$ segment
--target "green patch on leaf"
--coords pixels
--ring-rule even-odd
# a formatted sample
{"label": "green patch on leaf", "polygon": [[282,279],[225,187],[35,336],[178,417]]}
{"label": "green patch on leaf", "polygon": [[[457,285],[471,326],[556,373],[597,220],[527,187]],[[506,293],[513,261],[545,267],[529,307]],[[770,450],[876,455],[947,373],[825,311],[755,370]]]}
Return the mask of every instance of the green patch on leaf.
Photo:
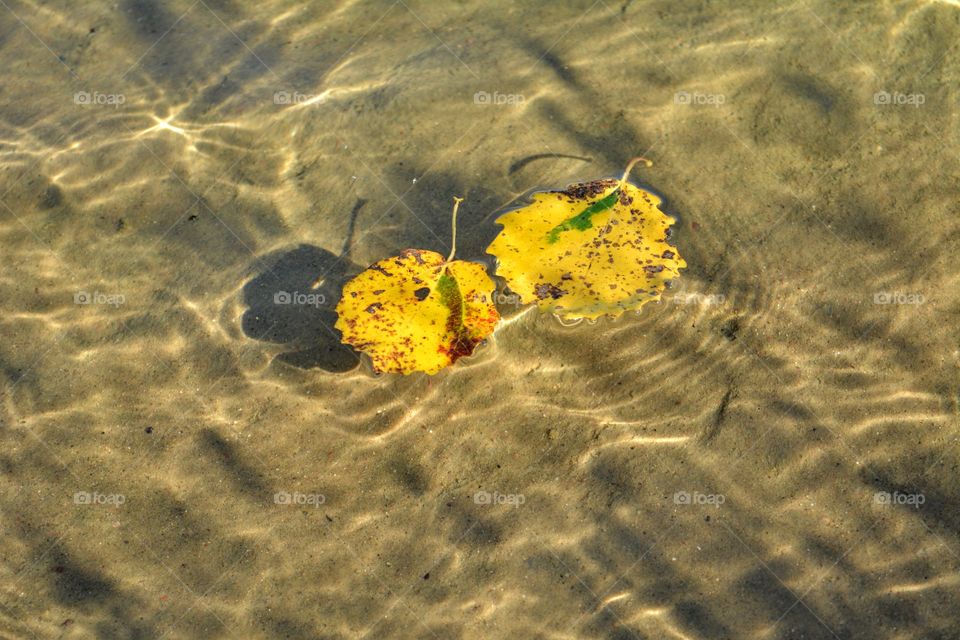
{"label": "green patch on leaf", "polygon": [[591,217],[614,206],[619,198],[621,188],[617,188],[607,196],[595,202],[578,214],[567,219],[549,231],[547,235],[547,239],[548,243],[552,244],[558,241],[561,232],[577,229],[582,231],[592,227]]}
{"label": "green patch on leaf", "polygon": [[470,333],[465,324],[465,308],[462,294],[456,279],[444,272],[438,280],[437,288],[441,297],[441,303],[449,309],[450,313],[447,320],[446,329],[451,338],[450,344],[446,348],[449,356],[453,362],[460,357],[471,354],[478,341],[471,338]]}
{"label": "green patch on leaf", "polygon": [[462,325],[463,311],[463,302],[459,287],[455,278],[445,272],[440,275],[437,285],[437,289],[440,294],[442,304],[450,310],[451,318],[457,323]]}

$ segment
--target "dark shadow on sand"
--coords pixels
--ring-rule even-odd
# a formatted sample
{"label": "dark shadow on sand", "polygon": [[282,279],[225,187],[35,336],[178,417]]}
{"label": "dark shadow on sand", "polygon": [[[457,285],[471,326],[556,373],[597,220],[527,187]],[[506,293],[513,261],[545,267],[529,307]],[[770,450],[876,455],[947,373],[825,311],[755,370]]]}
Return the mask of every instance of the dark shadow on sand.
{"label": "dark shadow on sand", "polygon": [[341,334],[334,328],[337,318],[335,307],[340,298],[343,285],[360,269],[352,263],[339,258],[327,250],[311,245],[301,245],[284,253],[272,261],[268,260],[268,268],[246,284],[243,289],[243,301],[249,307],[242,317],[241,325],[245,334],[253,339],[284,345],[287,350],[277,356],[277,360],[302,369],[320,368],[332,372],[342,372],[355,369],[360,357],[349,347],[341,343]]}
{"label": "dark shadow on sand", "polygon": [[343,285],[363,269],[348,258],[357,217],[366,201],[359,199],[351,211],[347,238],[340,256],[319,247],[303,244],[294,249],[265,258],[266,269],[243,287],[243,303],[249,307],[242,317],[241,326],[246,335],[256,340],[285,345],[287,350],[276,357],[278,361],[303,369],[319,368],[332,372],[344,372],[354,369],[360,361],[359,356],[353,349],[341,342],[341,334],[335,327],[337,316],[335,308],[341,296]]}

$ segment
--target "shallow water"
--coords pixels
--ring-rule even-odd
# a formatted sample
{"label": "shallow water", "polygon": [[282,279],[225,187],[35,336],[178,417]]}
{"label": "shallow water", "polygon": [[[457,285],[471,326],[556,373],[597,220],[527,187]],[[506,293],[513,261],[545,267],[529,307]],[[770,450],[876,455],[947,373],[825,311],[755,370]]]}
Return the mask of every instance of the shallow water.
{"label": "shallow water", "polygon": [[[960,12],[956,2],[800,0],[720,3],[661,0],[499,3],[120,0],[116,4],[3,0],[0,15],[0,227],[2,534],[0,538],[0,635],[4,638],[778,638],[956,638],[960,557],[958,454],[960,334],[956,49]],[[662,301],[621,319],[569,327],[500,298],[506,322],[476,355],[433,377],[374,376],[331,332],[342,282],[373,261],[410,247],[449,251],[451,199],[462,195],[458,257],[483,260],[500,214],[532,191],[620,173],[627,159],[641,152],[656,163],[636,176],[663,195],[679,220],[673,237],[689,266]],[[274,304],[283,291],[305,304]]]}

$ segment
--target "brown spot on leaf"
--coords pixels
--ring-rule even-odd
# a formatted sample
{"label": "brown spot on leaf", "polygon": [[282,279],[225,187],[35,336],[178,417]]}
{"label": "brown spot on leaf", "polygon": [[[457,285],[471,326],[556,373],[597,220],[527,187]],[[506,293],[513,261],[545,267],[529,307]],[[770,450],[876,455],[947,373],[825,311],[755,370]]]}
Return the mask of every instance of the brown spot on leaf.
{"label": "brown spot on leaf", "polygon": [[416,260],[418,264],[424,264],[424,262],[421,251],[416,249],[408,249],[401,251],[400,256],[405,257],[412,256]]}
{"label": "brown spot on leaf", "polygon": [[556,193],[559,193],[575,200],[582,200],[592,198],[600,194],[608,188],[618,183],[618,180],[608,179],[603,179],[586,183],[582,183],[571,185],[564,190]]}
{"label": "brown spot on leaf", "polygon": [[544,299],[548,297],[555,299],[559,298],[565,294],[563,290],[553,284],[547,283],[542,283],[535,286],[535,293],[538,299]]}

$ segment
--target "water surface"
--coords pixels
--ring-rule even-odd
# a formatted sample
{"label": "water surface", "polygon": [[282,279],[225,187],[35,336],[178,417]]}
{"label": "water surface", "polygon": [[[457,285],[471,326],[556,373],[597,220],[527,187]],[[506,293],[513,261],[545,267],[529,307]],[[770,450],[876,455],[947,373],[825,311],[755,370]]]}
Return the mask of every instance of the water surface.
{"label": "water surface", "polygon": [[[0,368],[1,505],[0,634],[5,638],[604,638],[872,639],[956,637],[960,556],[957,473],[960,336],[956,55],[960,9],[952,2],[801,0],[717,3],[664,0],[540,2],[316,2],[211,0],[90,2],[4,0],[0,9]],[[457,256],[482,261],[498,215],[534,190],[619,174],[637,153],[656,162],[635,176],[663,195],[679,221],[673,236],[689,267],[661,302],[618,320],[569,327],[500,299],[507,322],[475,356],[434,377],[375,376],[331,331],[342,282],[370,263],[409,247],[449,251],[451,197],[463,195]]]}

